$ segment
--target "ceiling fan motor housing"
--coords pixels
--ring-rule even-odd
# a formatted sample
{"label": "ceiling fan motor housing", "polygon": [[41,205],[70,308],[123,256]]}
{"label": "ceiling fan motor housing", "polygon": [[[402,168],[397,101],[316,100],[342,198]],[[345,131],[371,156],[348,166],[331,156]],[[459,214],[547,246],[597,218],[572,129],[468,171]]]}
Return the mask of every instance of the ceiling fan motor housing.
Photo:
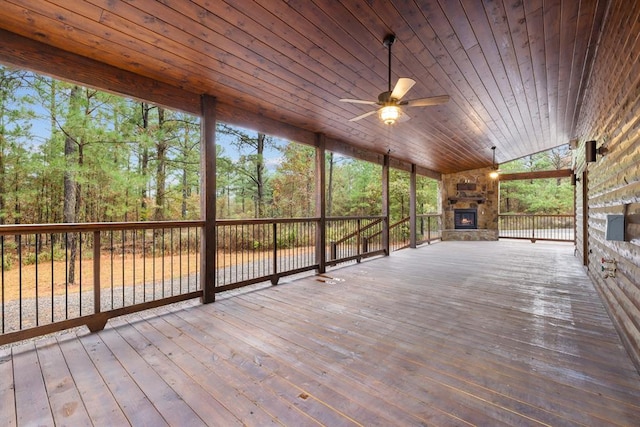
{"label": "ceiling fan motor housing", "polygon": [[386,91],[381,93],[380,93],[378,97],[378,104],[382,105],[385,104],[389,103],[391,100],[391,91]]}

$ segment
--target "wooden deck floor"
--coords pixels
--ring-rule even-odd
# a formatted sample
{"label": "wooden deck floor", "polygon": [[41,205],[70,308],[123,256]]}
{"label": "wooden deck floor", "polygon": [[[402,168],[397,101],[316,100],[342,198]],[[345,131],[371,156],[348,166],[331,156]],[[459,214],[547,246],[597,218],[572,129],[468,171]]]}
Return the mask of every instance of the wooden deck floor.
{"label": "wooden deck floor", "polygon": [[288,425],[292,426],[395,425],[563,426],[640,425],[640,377],[625,352],[596,293],[574,254],[571,244],[504,242],[444,242],[335,270],[325,277],[310,277],[224,299],[203,307],[195,302],[116,320],[100,333],[70,333],[0,350],[0,425],[176,425]]}

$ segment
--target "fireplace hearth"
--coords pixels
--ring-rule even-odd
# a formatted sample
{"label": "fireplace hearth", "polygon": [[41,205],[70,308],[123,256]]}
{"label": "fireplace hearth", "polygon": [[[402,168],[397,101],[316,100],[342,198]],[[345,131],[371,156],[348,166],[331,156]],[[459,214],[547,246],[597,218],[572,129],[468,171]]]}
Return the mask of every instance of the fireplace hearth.
{"label": "fireplace hearth", "polygon": [[477,220],[477,209],[454,209],[454,229],[478,229]]}

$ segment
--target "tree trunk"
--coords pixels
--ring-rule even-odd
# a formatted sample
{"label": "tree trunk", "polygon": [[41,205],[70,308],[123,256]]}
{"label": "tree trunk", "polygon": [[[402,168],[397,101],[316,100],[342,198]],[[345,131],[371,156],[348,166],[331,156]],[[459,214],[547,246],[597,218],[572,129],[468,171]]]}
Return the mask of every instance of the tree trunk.
{"label": "tree trunk", "polygon": [[[74,223],[78,220],[76,216],[77,210],[77,192],[76,171],[78,146],[72,135],[77,134],[77,129],[69,128],[66,133],[64,151],[65,158],[64,187],[63,220],[66,223]],[[71,256],[68,274],[68,283],[75,283],[76,234],[72,233],[71,238],[67,240],[68,248]],[[71,89],[70,96],[70,116],[78,113],[80,90],[79,86],[75,86]]]}
{"label": "tree trunk", "polygon": [[[156,177],[156,186],[155,209],[154,219],[158,221],[165,219],[165,196],[166,174],[166,165],[167,145],[166,141],[156,141],[156,154],[157,158]],[[158,107],[158,119],[159,129],[162,129],[164,122],[164,109]]]}
{"label": "tree trunk", "polygon": [[[144,179],[143,186],[141,190],[141,201],[140,205],[141,209],[141,220],[148,220],[147,191],[147,180],[149,157],[149,151],[146,145],[145,145],[142,150],[140,161],[140,172]],[[149,128],[149,116],[150,106],[146,103],[141,103],[142,125],[144,132]]]}
{"label": "tree trunk", "polygon": [[327,217],[331,217],[332,213],[333,180],[334,160],[334,153],[330,151],[329,156],[329,173],[327,185],[327,189],[326,210],[327,210],[326,215]]}
{"label": "tree trunk", "polygon": [[256,179],[257,188],[256,207],[256,218],[262,218],[264,214],[264,159],[263,157],[265,141],[265,134],[261,133],[258,133],[257,144]]}

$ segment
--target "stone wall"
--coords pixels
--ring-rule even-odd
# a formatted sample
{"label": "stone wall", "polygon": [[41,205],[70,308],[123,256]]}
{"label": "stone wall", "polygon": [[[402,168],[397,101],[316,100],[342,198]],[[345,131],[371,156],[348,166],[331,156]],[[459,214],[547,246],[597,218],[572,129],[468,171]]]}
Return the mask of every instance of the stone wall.
{"label": "stone wall", "polygon": [[[629,2],[625,0],[613,0],[602,34],[580,113],[576,135],[579,142],[574,154],[576,175],[581,179],[576,186],[576,203],[577,225],[576,246],[591,278],[639,371],[640,367],[640,60],[640,39],[637,34],[640,17],[640,2]],[[624,241],[606,240],[607,215],[623,214],[626,224]],[[596,163],[585,163],[585,141],[596,140],[598,146],[607,150],[604,156],[598,154]],[[602,262],[603,258],[616,261],[613,278],[610,271],[602,271],[602,267],[609,268],[615,264]]]}
{"label": "stone wall", "polygon": [[[491,167],[451,174],[442,174],[441,195],[443,219],[443,231],[442,240],[498,240],[498,181],[490,178],[488,174],[492,171]],[[467,208],[476,208],[478,216],[478,230],[454,230],[454,209],[465,209]],[[460,186],[469,189],[460,189],[458,184],[473,184]]]}

